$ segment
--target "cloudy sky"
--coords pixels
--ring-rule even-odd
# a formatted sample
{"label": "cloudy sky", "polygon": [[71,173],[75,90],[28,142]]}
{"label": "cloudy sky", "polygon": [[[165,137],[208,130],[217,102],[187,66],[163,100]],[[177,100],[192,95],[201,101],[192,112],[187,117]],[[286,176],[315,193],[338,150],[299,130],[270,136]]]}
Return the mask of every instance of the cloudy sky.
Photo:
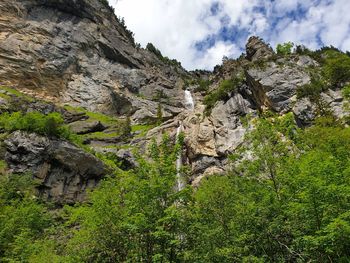
{"label": "cloudy sky", "polygon": [[108,0],[115,8],[117,15],[125,18],[126,24],[135,34],[135,39],[144,47],[149,41],[162,51],[163,55],[178,59],[186,69],[212,69],[216,64],[220,64],[223,56],[238,57],[244,50],[245,43],[249,36],[254,35],[260,36],[274,47],[279,43],[291,41],[297,44],[303,44],[312,49],[325,45],[332,45],[344,50],[350,50],[350,0]]}

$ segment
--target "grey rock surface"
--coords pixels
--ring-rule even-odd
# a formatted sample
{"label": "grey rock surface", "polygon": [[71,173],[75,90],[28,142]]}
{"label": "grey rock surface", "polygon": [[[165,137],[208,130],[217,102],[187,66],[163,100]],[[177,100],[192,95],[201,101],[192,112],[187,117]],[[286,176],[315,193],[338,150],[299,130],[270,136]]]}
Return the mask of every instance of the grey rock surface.
{"label": "grey rock surface", "polygon": [[103,131],[108,127],[106,127],[99,121],[91,121],[87,120],[89,121],[77,121],[70,124],[69,126],[72,132],[73,132],[77,134],[84,134]]}
{"label": "grey rock surface", "polygon": [[253,36],[248,39],[248,41],[246,45],[246,58],[251,61],[255,61],[261,59],[265,59],[271,57],[274,53],[273,49],[268,45],[260,38],[258,37]]}
{"label": "grey rock surface", "polygon": [[290,110],[292,106],[293,98],[296,94],[297,88],[309,83],[310,79],[309,75],[303,70],[295,65],[286,65],[280,66],[273,62],[269,62],[264,68],[254,67],[246,71],[246,75],[249,86],[251,89],[255,100],[260,107],[266,107],[278,112],[285,112]]}
{"label": "grey rock surface", "polygon": [[95,187],[107,172],[106,168],[102,162],[92,155],[65,141],[60,140],[27,133],[19,131],[15,131],[9,138],[5,140],[6,151],[5,158],[11,173],[22,173],[31,172],[36,179],[40,182],[38,188],[40,194],[44,199],[58,203],[73,203],[79,201],[83,201],[86,195],[86,190]]}
{"label": "grey rock surface", "polygon": [[[142,119],[145,112],[155,111],[153,103],[156,99],[156,92],[161,92],[167,97],[162,99],[161,103],[173,108],[165,112],[171,117],[175,116],[183,106],[182,95],[183,78],[187,73],[183,68],[171,66],[160,61],[153,53],[141,48],[137,48],[130,34],[115,16],[112,10],[101,1],[91,0],[81,0],[77,1],[65,0],[1,0],[0,5],[1,14],[0,33],[0,84],[5,84],[39,98],[58,103],[63,103],[109,114],[126,115],[136,114],[135,119]],[[133,103],[138,97],[150,103]]]}

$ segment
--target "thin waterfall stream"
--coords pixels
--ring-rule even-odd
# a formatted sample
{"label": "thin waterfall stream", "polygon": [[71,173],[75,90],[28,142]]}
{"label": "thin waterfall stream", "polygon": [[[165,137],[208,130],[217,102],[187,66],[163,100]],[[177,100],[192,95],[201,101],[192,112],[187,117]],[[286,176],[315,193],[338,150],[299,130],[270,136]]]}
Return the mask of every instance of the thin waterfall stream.
{"label": "thin waterfall stream", "polygon": [[[183,179],[181,174],[182,160],[182,155],[180,150],[176,162],[176,170],[177,172],[176,177],[177,191],[181,191],[185,186],[186,184]],[[192,111],[194,110],[194,101],[191,93],[189,90],[185,90],[185,106],[187,110]],[[179,136],[183,129],[183,125],[181,121],[180,121],[177,129],[176,136],[176,141],[178,141]]]}

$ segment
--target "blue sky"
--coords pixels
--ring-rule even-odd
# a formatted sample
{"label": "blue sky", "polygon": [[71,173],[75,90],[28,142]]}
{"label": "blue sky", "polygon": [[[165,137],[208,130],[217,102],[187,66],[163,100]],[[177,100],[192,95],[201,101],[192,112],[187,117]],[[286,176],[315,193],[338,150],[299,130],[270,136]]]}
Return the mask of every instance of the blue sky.
{"label": "blue sky", "polygon": [[109,0],[115,8],[117,16],[124,17],[127,25],[135,34],[135,38],[143,47],[150,41],[161,50],[163,54],[180,61],[186,69],[212,69],[215,65],[220,64],[223,56],[236,58],[243,52],[246,41],[252,35],[260,36],[274,47],[279,43],[290,41],[315,49],[324,45],[332,45],[344,50],[350,50],[350,0]]}

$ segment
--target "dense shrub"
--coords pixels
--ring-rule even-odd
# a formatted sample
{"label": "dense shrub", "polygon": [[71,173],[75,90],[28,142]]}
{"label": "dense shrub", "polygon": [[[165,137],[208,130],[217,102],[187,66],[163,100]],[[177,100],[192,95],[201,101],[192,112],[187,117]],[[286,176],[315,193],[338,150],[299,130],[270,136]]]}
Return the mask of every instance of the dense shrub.
{"label": "dense shrub", "polygon": [[298,98],[307,97],[314,101],[319,98],[321,92],[327,90],[328,87],[326,86],[324,82],[319,79],[313,78],[312,78],[310,84],[307,84],[302,86],[297,89],[297,96]]}
{"label": "dense shrub", "polygon": [[27,262],[26,258],[33,251],[28,251],[28,247],[38,238],[43,236],[44,230],[50,226],[51,220],[46,208],[35,199],[34,192],[34,183],[30,175],[20,175],[0,176],[0,260],[2,262]]}
{"label": "dense shrub", "polygon": [[350,57],[343,53],[334,51],[331,51],[326,53],[327,58],[326,56],[325,64],[323,68],[323,72],[325,76],[329,81],[331,86],[337,87],[341,87],[343,85],[348,82],[350,82]]}
{"label": "dense shrub", "polygon": [[288,43],[279,44],[277,45],[276,50],[277,54],[282,55],[288,55],[292,53],[292,47],[295,45],[291,42],[286,42]]}
{"label": "dense shrub", "polygon": [[211,81],[207,79],[200,79],[197,81],[197,85],[198,85],[196,89],[195,88],[195,92],[207,92],[209,89],[209,87],[211,83]]}
{"label": "dense shrub", "polygon": [[30,112],[24,114],[20,112],[15,112],[13,113],[4,113],[0,115],[0,128],[6,131],[10,132],[20,130],[37,133],[42,135],[53,136],[68,138],[69,136],[69,130],[64,124],[63,117],[58,113],[51,113],[47,115],[42,114],[38,112]]}

